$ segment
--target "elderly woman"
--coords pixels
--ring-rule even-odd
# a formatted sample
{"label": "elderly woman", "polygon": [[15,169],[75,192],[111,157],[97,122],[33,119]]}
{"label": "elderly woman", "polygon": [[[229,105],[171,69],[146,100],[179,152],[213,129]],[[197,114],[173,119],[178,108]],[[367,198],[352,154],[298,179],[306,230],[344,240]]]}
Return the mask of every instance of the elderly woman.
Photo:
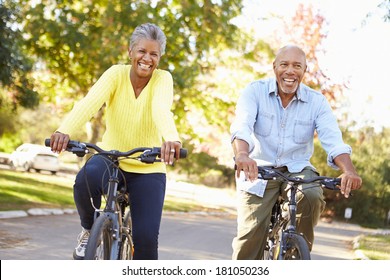
{"label": "elderly woman", "polygon": [[[85,97],[75,105],[57,130],[51,137],[51,147],[53,151],[58,153],[64,151],[69,140],[76,131],[89,120],[106,103],[106,129],[101,141],[98,145],[107,150],[113,150],[125,151],[138,147],[148,147],[161,146],[161,158],[162,162],[148,165],[130,160],[121,160],[120,165],[131,199],[134,248],[134,259],[158,259],[158,238],[164,200],[166,184],[166,164],[173,164],[175,150],[178,159],[179,151],[181,144],[171,110],[173,99],[173,82],[171,74],[167,71],[157,69],[161,56],[165,53],[166,37],[160,28],[154,24],[146,23],[137,27],[132,34],[128,51],[131,65],[114,65],[104,72]],[[94,207],[99,208],[101,204],[101,183],[108,181],[105,161],[100,157],[93,157],[80,171],[76,177],[74,188],[74,199],[81,221],[82,231],[78,237],[78,243],[73,254],[74,259],[83,259],[89,235],[94,219]],[[92,196],[93,206],[89,197]]]}

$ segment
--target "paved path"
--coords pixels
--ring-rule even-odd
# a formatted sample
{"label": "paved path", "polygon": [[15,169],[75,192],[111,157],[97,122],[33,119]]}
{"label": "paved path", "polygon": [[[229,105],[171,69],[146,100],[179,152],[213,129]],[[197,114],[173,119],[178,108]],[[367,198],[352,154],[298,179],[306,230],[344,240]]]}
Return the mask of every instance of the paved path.
{"label": "paved path", "polygon": [[[32,216],[8,219],[0,219],[0,259],[5,260],[64,260],[71,259],[72,253],[76,238],[80,228],[77,214],[63,214],[65,215]],[[231,256],[231,241],[235,234],[236,220],[230,216],[216,216],[203,214],[165,213],[163,217],[160,236],[160,259],[165,260],[229,260]],[[312,259],[319,260],[352,260],[357,258],[353,250],[352,245],[354,238],[367,231],[357,226],[339,223],[321,223],[316,229],[316,241],[312,254]]]}
{"label": "paved path", "polygon": [[[220,216],[207,213],[195,213],[191,214],[175,213],[165,213],[162,220],[160,239],[160,259],[170,260],[215,259],[227,260],[231,258],[231,241],[235,234],[236,225],[235,214],[235,193],[231,190],[212,189],[185,183],[179,183],[171,181],[167,187],[167,196],[178,197],[187,201],[201,203],[206,206],[225,209],[229,214]],[[74,210],[70,209],[64,211],[60,209],[45,211],[41,209],[32,209],[27,211],[0,212],[0,259],[40,259],[44,260],[61,259],[70,259],[75,242],[76,237],[80,230],[78,217]],[[316,228],[316,237],[312,253],[312,259],[319,260],[352,260],[360,257],[353,249],[353,242],[359,235],[376,232],[375,230],[365,229],[359,226],[345,223],[329,223],[321,222]],[[41,214],[50,214],[45,217]]]}

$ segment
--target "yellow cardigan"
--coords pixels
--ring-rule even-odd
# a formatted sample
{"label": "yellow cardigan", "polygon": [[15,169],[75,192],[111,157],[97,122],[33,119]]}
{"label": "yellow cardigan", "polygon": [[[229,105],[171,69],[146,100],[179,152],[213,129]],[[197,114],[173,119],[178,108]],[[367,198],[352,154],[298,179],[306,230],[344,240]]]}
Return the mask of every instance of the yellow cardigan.
{"label": "yellow cardigan", "polygon": [[[167,71],[155,69],[150,80],[137,99],[130,81],[130,65],[114,65],[107,70],[103,74],[83,99],[79,101],[65,118],[58,131],[69,134],[72,140],[72,134],[93,117],[100,108],[106,103],[106,130],[99,144],[103,149],[125,151],[139,147],[161,147],[163,141],[180,141],[171,110],[173,99],[173,82],[171,74]],[[144,164],[135,160],[121,160],[120,166],[124,171],[142,173],[166,172],[165,163]]]}

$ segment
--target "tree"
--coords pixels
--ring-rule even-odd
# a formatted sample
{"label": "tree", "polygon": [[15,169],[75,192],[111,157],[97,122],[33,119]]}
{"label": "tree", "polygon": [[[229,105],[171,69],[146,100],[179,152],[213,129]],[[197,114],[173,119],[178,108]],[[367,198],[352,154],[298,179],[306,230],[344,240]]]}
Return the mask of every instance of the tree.
{"label": "tree", "polygon": [[382,2],[377,6],[380,8],[384,9],[385,11],[384,20],[386,21],[390,21],[390,0],[383,0],[383,2]]}
{"label": "tree", "polygon": [[386,225],[388,212],[390,211],[390,129],[386,128],[377,134],[372,127],[367,127],[355,133],[357,139],[355,147],[356,155],[352,156],[357,168],[363,180],[363,188],[355,193],[361,198],[355,205],[357,217],[355,218],[360,222],[369,225],[374,225],[379,226]]}
{"label": "tree", "polygon": [[[346,128],[343,129],[344,141],[351,145],[353,153],[351,157],[359,175],[362,177],[363,185],[361,189],[352,192],[352,196],[346,199],[338,192],[330,191],[325,192],[326,196],[328,215],[341,218],[344,214],[345,208],[349,207],[353,209],[353,213],[352,221],[363,225],[383,227],[387,222],[387,214],[390,209],[390,156],[390,145],[389,141],[390,137],[390,128],[384,129],[377,134],[372,127],[366,127],[358,131],[350,131]],[[315,141],[315,155],[312,159],[312,163],[322,175],[331,176],[340,176],[340,171],[331,169],[326,163],[326,154],[321,147],[319,141]]]}
{"label": "tree", "polygon": [[319,53],[324,51],[322,48],[322,41],[327,37],[325,26],[326,28],[326,19],[319,13],[314,13],[312,5],[306,6],[299,4],[295,15],[292,19],[291,22],[285,23],[285,29],[286,31],[284,35],[287,35],[289,41],[301,46],[304,50],[307,58],[308,70],[304,78],[303,82],[314,89],[319,90],[324,94],[333,106],[338,96],[342,94],[343,89],[346,85],[335,84],[332,81],[321,68],[319,64],[318,55]]}
{"label": "tree", "polygon": [[16,117],[18,108],[22,107],[29,108],[35,108],[39,102],[39,97],[33,86],[31,78],[32,63],[25,54],[25,50],[22,44],[22,37],[19,28],[20,16],[19,11],[14,1],[0,1],[0,94],[0,150],[9,152],[13,150],[14,146],[19,144],[17,135],[19,126]]}
{"label": "tree", "polygon": [[[20,16],[19,11],[14,1],[1,1],[0,4],[0,84],[0,115],[7,115],[10,105],[14,109],[18,107],[18,105],[30,108],[37,106],[39,102],[38,94],[33,90],[33,86],[30,80],[31,78],[29,74],[32,67],[31,61],[27,57],[24,52],[23,46],[21,45],[22,41],[21,34],[19,27]],[[2,135],[2,131],[5,127],[0,124],[0,135]]]}
{"label": "tree", "polygon": [[[241,1],[225,0],[215,2],[210,0],[198,1],[183,0],[163,1],[154,0],[138,1],[102,0],[94,1],[49,0],[33,1],[22,0],[20,3],[22,14],[25,18],[23,22],[23,31],[26,39],[25,44],[30,51],[30,55],[37,60],[37,70],[42,72],[41,77],[45,77],[44,84],[40,86],[46,101],[56,103],[59,113],[69,111],[74,101],[82,97],[101,74],[112,64],[127,63],[127,50],[129,36],[137,25],[144,22],[153,22],[160,26],[168,37],[167,52],[160,62],[160,67],[173,73],[175,84],[175,111],[180,132],[190,140],[194,135],[186,119],[187,112],[192,105],[200,103],[211,105],[214,101],[203,97],[194,87],[198,74],[210,71],[210,57],[216,55],[209,52],[221,46],[232,47],[235,43],[237,28],[229,21],[241,11]],[[95,120],[95,132],[90,140],[97,141],[104,116],[100,113]]]}

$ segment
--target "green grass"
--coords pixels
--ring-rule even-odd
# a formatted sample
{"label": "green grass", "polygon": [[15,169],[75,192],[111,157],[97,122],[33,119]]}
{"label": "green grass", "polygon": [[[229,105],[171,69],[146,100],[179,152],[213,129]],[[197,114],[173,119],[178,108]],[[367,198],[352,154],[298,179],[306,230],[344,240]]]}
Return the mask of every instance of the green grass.
{"label": "green grass", "polygon": [[59,207],[64,208],[74,207],[73,198],[72,182],[70,179],[48,175],[35,173],[14,172],[12,171],[0,170],[0,211],[13,210],[25,210],[36,207],[53,208]]}
{"label": "green grass", "polygon": [[386,235],[368,235],[363,237],[359,239],[359,247],[358,249],[362,251],[366,257],[372,260],[390,260],[390,235],[388,234]]}
{"label": "green grass", "polygon": [[[0,211],[15,210],[27,210],[31,208],[75,208],[73,197],[73,184],[74,180],[71,176],[70,178],[37,173],[17,172],[5,170],[0,170]],[[167,196],[165,200],[164,211],[179,211],[183,212],[204,211],[219,211],[215,209],[210,209],[194,203]]]}

